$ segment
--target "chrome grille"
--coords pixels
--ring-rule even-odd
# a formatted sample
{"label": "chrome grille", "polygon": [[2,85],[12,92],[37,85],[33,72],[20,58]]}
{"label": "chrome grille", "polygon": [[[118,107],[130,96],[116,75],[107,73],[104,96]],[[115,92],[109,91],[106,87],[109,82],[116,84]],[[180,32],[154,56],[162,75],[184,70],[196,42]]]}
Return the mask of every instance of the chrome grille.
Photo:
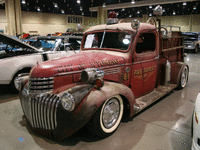
{"label": "chrome grille", "polygon": [[54,77],[50,77],[48,78],[30,78],[29,81],[29,90],[32,92],[44,92],[51,91],[53,89]]}
{"label": "chrome grille", "polygon": [[57,110],[59,102],[59,98],[57,95],[53,94],[46,94],[46,95],[38,97],[33,98],[31,101],[31,111],[32,123],[33,127],[37,128],[41,128],[49,130],[52,130],[57,127],[57,119],[56,113],[57,115]]}

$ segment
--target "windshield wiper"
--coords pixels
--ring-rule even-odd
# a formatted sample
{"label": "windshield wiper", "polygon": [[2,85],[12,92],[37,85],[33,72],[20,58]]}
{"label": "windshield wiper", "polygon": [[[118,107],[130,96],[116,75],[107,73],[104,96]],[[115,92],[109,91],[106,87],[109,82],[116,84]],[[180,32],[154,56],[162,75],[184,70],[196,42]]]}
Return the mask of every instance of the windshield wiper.
{"label": "windshield wiper", "polygon": [[105,36],[106,31],[104,29],[104,31],[101,43],[100,48],[101,50]]}

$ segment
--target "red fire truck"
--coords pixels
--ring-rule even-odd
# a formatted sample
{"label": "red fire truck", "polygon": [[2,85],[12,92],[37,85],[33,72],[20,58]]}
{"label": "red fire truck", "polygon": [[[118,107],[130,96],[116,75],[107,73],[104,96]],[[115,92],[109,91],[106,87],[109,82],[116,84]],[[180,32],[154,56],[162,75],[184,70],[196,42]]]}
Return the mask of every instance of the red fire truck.
{"label": "red fire truck", "polygon": [[137,19],[129,23],[123,22],[115,23],[116,19],[110,18],[110,23],[92,27],[85,32],[81,47],[81,52],[69,57],[45,62],[37,65],[32,69],[28,78],[24,77],[21,81],[20,100],[25,117],[32,128],[35,132],[60,140],[70,136],[84,126],[85,126],[94,134],[101,137],[105,137],[111,135],[118,127],[122,119],[132,117],[139,112],[160,98],[176,88],[181,89],[185,87],[188,80],[189,69],[187,64],[184,63],[183,44],[182,31],[170,31],[166,35],[167,30],[162,26],[159,19],[151,19],[146,23],[140,23]]}

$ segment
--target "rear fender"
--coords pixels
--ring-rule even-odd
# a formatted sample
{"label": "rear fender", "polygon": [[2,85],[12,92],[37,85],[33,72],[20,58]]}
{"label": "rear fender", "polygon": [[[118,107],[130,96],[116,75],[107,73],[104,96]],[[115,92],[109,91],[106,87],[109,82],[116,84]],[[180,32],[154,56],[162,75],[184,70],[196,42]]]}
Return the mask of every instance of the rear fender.
{"label": "rear fender", "polygon": [[188,65],[187,64],[183,62],[173,62],[171,65],[171,83],[174,84],[178,85],[180,80],[181,74],[184,67]]}

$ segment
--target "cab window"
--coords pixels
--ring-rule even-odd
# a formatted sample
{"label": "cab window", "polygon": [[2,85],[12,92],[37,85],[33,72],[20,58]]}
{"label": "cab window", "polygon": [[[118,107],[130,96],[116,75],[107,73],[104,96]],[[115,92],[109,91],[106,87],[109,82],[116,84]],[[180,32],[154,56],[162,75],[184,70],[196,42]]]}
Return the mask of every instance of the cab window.
{"label": "cab window", "polygon": [[155,37],[154,33],[144,33],[140,35],[137,41],[136,49],[136,53],[144,53],[151,52],[155,51]]}

